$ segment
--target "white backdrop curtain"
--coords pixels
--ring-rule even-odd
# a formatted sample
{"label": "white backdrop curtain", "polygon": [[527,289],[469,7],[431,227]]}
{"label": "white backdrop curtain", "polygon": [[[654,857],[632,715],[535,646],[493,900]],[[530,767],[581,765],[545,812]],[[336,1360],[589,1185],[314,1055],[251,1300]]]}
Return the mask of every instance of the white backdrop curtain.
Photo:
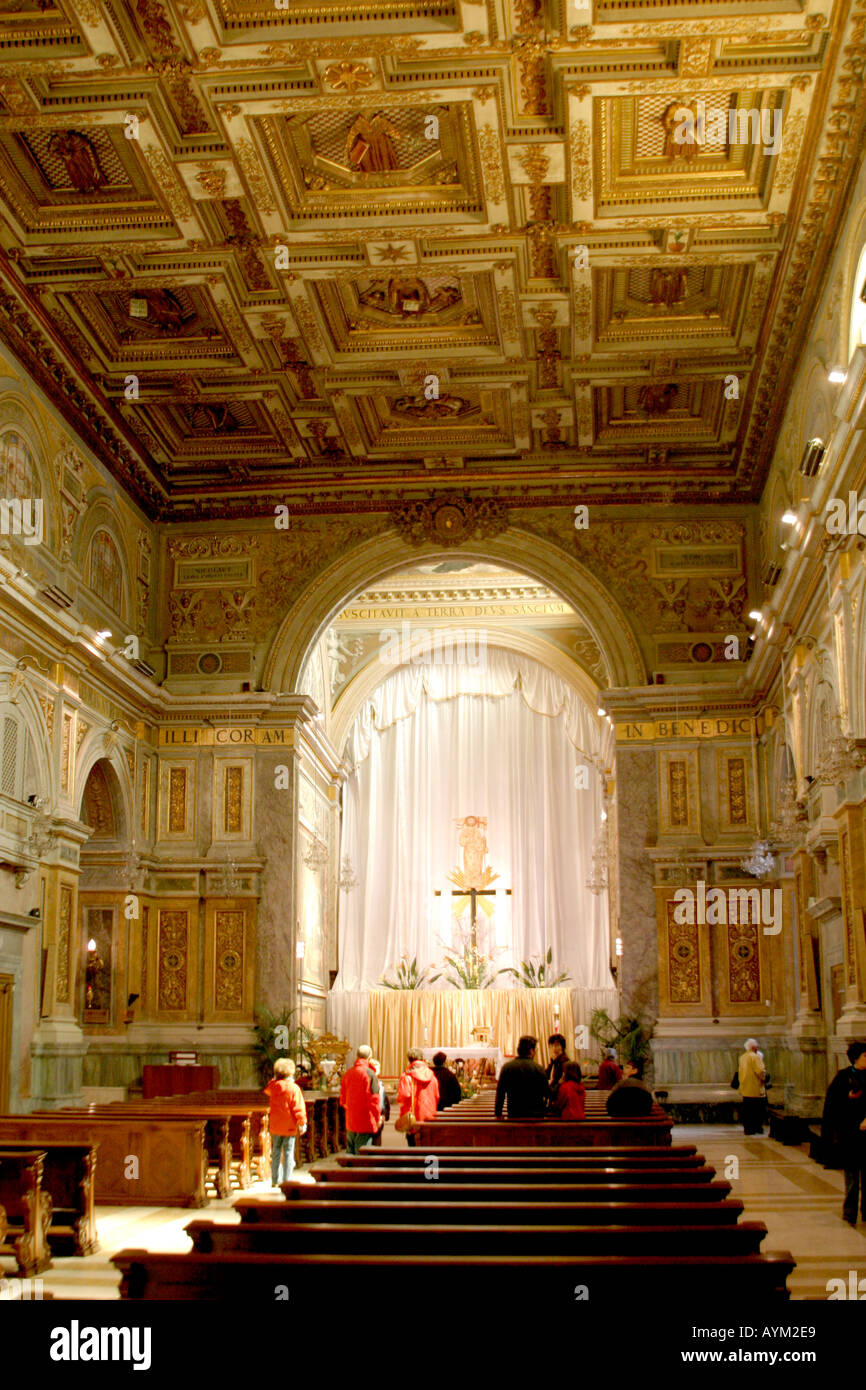
{"label": "white backdrop curtain", "polygon": [[[348,734],[347,755],[353,770],[344,788],[342,854],[349,854],[359,880],[355,889],[340,896],[340,967],[334,991],[349,993],[379,988],[381,976],[405,954],[425,965],[441,962],[445,946],[459,943],[442,905],[452,901],[447,874],[462,863],[456,820],[468,815],[487,817],[488,863],[499,876],[493,887],[511,888],[511,898],[500,897],[486,941],[487,919],[479,909],[482,948],[494,945],[497,969],[553,950],[554,964],[571,972],[570,986],[593,991],[610,989],[607,894],[592,895],[585,886],[602,805],[600,778],[591,761],[601,746],[596,718],[570,685],[530,658],[491,647],[482,666],[404,666],[389,676],[360,710]],[[576,785],[575,767],[587,768],[586,787]],[[514,987],[514,977],[501,975],[500,987]]]}

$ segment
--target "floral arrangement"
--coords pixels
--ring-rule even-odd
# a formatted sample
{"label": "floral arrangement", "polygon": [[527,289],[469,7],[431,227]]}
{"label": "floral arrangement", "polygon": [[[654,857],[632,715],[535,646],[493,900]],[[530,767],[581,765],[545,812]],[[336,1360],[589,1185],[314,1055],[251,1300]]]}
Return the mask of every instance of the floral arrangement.
{"label": "floral arrangement", "polygon": [[508,973],[505,969],[494,970],[492,956],[483,953],[470,945],[465,945],[461,953],[453,950],[445,952],[444,969],[444,977],[452,987],[460,989],[477,990],[489,988],[498,974]]}
{"label": "floral arrangement", "polygon": [[416,990],[421,988],[427,983],[431,984],[440,978],[439,974],[431,975],[432,963],[425,967],[418,967],[417,956],[408,962],[408,953],[404,953],[396,965],[391,965],[388,970],[393,970],[396,978],[390,980],[386,974],[380,977],[380,982],[384,987],[395,990]]}
{"label": "floral arrangement", "polygon": [[546,956],[538,958],[539,964],[535,964],[535,958],[520,961],[520,969],[511,967],[503,972],[513,975],[526,988],[551,988],[564,984],[571,977],[566,969],[555,973],[553,967],[552,949],[548,949]]}

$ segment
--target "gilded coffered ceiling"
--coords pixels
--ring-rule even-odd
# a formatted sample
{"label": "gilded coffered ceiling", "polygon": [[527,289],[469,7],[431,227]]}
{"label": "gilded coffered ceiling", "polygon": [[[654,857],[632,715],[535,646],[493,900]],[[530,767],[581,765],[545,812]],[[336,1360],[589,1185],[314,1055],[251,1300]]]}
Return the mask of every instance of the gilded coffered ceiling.
{"label": "gilded coffered ceiling", "polygon": [[556,0],[346,3],[267,0],[0,0],[0,333],[119,479],[155,518],[255,515],[287,500],[299,511],[380,510],[385,503],[457,489],[523,503],[749,501],[760,495],[775,432],[863,144],[866,0],[744,0],[710,4]]}

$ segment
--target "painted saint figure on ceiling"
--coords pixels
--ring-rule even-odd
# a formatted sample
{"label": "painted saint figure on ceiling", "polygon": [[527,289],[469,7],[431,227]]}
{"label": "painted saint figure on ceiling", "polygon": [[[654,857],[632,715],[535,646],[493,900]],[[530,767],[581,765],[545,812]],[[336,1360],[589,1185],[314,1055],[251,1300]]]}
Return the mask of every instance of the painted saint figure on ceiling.
{"label": "painted saint figure on ceiling", "polygon": [[48,145],[50,153],[62,161],[72,187],[77,191],[83,193],[94,193],[109,182],[102,169],[97,152],[90,139],[76,130],[56,131],[50,138]]}
{"label": "painted saint figure on ceiling", "polygon": [[650,277],[650,295],[652,306],[672,308],[685,301],[687,290],[687,271],[683,266],[672,270],[652,269]]}
{"label": "painted saint figure on ceiling", "polygon": [[347,135],[346,146],[347,161],[351,167],[365,173],[394,171],[400,167],[394,144],[402,138],[400,132],[388,119],[384,112],[378,111],[369,118],[362,112],[352,124]]}

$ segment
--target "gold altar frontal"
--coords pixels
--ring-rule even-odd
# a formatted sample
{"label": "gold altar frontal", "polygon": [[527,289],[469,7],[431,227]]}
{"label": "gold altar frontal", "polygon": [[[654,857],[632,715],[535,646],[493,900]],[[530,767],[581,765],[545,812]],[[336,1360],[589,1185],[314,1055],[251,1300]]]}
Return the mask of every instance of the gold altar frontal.
{"label": "gold altar frontal", "polygon": [[522,1034],[532,1034],[540,1041],[536,1059],[546,1066],[548,1059],[547,1039],[555,1030],[565,1035],[570,1052],[574,1034],[571,992],[567,987],[546,989],[484,990],[384,990],[370,993],[370,1042],[385,1075],[398,1075],[405,1067],[408,1048],[428,1046],[428,1041],[447,1047],[473,1046],[473,1028],[480,1024],[490,1026],[492,1044],[500,1048],[506,1057],[516,1054],[517,1042]]}

